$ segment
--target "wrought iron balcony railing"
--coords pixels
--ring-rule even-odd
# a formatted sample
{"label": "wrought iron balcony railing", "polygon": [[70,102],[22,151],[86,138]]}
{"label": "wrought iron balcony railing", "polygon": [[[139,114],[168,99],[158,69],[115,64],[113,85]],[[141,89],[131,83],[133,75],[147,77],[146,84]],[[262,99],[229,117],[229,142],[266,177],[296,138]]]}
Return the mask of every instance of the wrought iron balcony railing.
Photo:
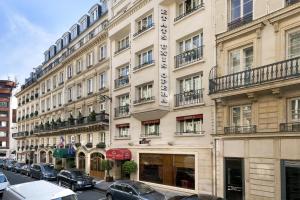
{"label": "wrought iron balcony railing", "polygon": [[199,90],[194,90],[187,92],[185,92],[178,94],[175,95],[175,107],[177,107],[189,105],[203,103],[203,89],[197,89]]}
{"label": "wrought iron balcony railing", "polygon": [[126,117],[130,115],[129,109],[129,105],[125,105],[127,106],[120,106],[116,108],[115,109],[115,117],[118,118],[122,117]]}
{"label": "wrought iron balcony railing", "polygon": [[[223,91],[232,90],[239,88],[248,87],[276,81],[289,79],[294,78],[300,76],[300,66],[299,68],[300,61],[300,57],[294,58],[271,64],[239,72],[219,77],[216,77],[216,73],[213,71],[215,77],[210,77],[209,83],[210,93],[215,93]],[[211,73],[212,75],[212,70]]]}
{"label": "wrought iron balcony railing", "polygon": [[133,34],[133,37],[135,37],[146,31],[154,26],[154,23],[152,23],[148,24],[148,25],[143,27],[137,31],[137,32]]}
{"label": "wrought iron balcony railing", "polygon": [[185,65],[192,63],[201,59],[202,59],[203,55],[203,46],[199,46],[199,47],[186,51],[176,56],[175,57],[175,68],[179,68]]}
{"label": "wrought iron balcony railing", "polygon": [[28,131],[24,131],[24,132],[13,133],[12,136],[14,138],[25,137],[29,136],[29,132]]}
{"label": "wrought iron balcony railing", "polygon": [[140,104],[150,102],[155,100],[155,97],[154,96],[150,97],[140,98],[134,101],[134,104]]}
{"label": "wrought iron balcony railing", "polygon": [[76,127],[91,125],[102,122],[103,123],[108,123],[109,121],[109,114],[102,112],[100,113],[96,113],[93,117],[92,115],[84,117],[76,118],[69,119],[65,121],[61,121],[59,122],[57,121],[53,123],[53,122],[41,125],[35,127],[34,132],[35,133],[47,132],[52,131],[63,129],[75,128]]}
{"label": "wrought iron balcony railing", "polygon": [[190,131],[184,130],[186,131],[179,131],[175,132],[175,135],[178,136],[200,136],[204,134],[204,131]]}
{"label": "wrought iron balcony railing", "polygon": [[282,123],[279,125],[280,131],[281,132],[300,132],[300,122],[295,122],[293,123]]}
{"label": "wrought iron balcony railing", "polygon": [[230,22],[229,24],[228,22],[228,29],[231,30],[246,24],[252,21],[253,19],[253,13],[248,13],[250,14],[247,14]]}
{"label": "wrought iron balcony railing", "polygon": [[153,60],[146,62],[142,63],[137,66],[133,68],[133,70],[137,70],[142,68],[146,66],[154,63],[154,60]]}
{"label": "wrought iron balcony railing", "polygon": [[115,51],[114,55],[115,53],[115,55],[126,49],[130,47],[130,45],[129,44],[125,45],[124,47],[122,47]]}
{"label": "wrought iron balcony railing", "polygon": [[286,0],[286,4],[287,6],[300,2],[300,0]]}
{"label": "wrought iron balcony railing", "polygon": [[181,19],[197,10],[203,7],[204,5],[205,4],[201,1],[202,2],[198,2],[200,3],[192,8],[187,9],[185,12],[179,15],[175,18],[174,17],[174,22],[175,22]]}
{"label": "wrought iron balcony railing", "polygon": [[151,133],[144,133],[140,135],[140,138],[145,138],[156,137],[160,137],[160,133],[158,132],[153,132]]}
{"label": "wrought iron balcony railing", "polygon": [[115,89],[126,86],[129,84],[129,76],[127,75],[128,76],[123,76],[115,80]]}
{"label": "wrought iron balcony railing", "polygon": [[118,140],[126,140],[131,139],[131,137],[128,133],[128,135],[123,135],[117,134],[116,136],[115,134],[115,139]]}
{"label": "wrought iron balcony railing", "polygon": [[247,126],[238,126],[224,127],[224,133],[227,134],[247,134],[256,133],[256,125],[251,125]]}

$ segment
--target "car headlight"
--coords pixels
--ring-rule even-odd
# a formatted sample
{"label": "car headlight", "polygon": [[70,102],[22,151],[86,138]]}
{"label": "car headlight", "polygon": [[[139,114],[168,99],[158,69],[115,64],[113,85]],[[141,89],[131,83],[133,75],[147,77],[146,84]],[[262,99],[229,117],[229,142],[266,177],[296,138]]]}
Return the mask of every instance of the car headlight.
{"label": "car headlight", "polygon": [[77,181],[78,186],[79,185],[83,184],[83,181]]}

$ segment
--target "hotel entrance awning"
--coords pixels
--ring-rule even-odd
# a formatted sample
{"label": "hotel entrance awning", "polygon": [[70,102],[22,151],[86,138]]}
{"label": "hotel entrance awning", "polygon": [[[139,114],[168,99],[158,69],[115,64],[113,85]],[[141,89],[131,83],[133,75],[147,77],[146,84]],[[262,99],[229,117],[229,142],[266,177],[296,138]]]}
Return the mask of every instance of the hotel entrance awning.
{"label": "hotel entrance awning", "polygon": [[131,160],[131,151],[129,149],[121,148],[117,148],[115,149],[111,149],[107,151],[106,152],[106,157],[107,159],[118,160]]}

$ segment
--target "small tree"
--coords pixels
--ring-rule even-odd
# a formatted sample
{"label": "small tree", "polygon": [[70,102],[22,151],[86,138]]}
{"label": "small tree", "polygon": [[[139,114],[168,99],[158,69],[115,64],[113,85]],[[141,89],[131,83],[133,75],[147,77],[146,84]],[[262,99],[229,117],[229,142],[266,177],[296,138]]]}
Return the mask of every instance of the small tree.
{"label": "small tree", "polygon": [[96,115],[95,111],[93,111],[89,114],[88,119],[89,120],[87,121],[92,122],[96,121]]}
{"label": "small tree", "polygon": [[113,166],[113,165],[112,161],[108,160],[102,160],[101,164],[101,168],[105,171],[107,172],[106,177],[106,181],[108,182],[112,181],[112,177],[110,175],[110,173],[109,173]]}
{"label": "small tree", "polygon": [[136,172],[137,170],[137,163],[136,165],[135,161],[131,160],[132,161],[126,161],[122,166],[122,172],[123,172],[125,176],[130,178],[130,176],[131,174]]}
{"label": "small tree", "polygon": [[70,114],[70,118],[69,116],[68,120],[70,124],[70,125],[74,125],[74,118],[72,114]]}

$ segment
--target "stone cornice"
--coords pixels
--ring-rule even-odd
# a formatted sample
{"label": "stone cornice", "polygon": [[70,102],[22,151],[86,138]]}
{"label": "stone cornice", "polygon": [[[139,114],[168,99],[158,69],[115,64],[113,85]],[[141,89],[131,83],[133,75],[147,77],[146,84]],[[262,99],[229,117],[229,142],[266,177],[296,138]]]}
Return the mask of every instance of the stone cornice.
{"label": "stone cornice", "polygon": [[121,21],[128,18],[132,15],[137,11],[143,7],[147,4],[153,0],[142,0],[138,2],[137,2],[138,0],[134,2],[133,1],[133,6],[132,6],[122,14],[116,17],[111,19],[109,22],[108,26],[108,30],[110,30],[118,25],[120,22]]}

